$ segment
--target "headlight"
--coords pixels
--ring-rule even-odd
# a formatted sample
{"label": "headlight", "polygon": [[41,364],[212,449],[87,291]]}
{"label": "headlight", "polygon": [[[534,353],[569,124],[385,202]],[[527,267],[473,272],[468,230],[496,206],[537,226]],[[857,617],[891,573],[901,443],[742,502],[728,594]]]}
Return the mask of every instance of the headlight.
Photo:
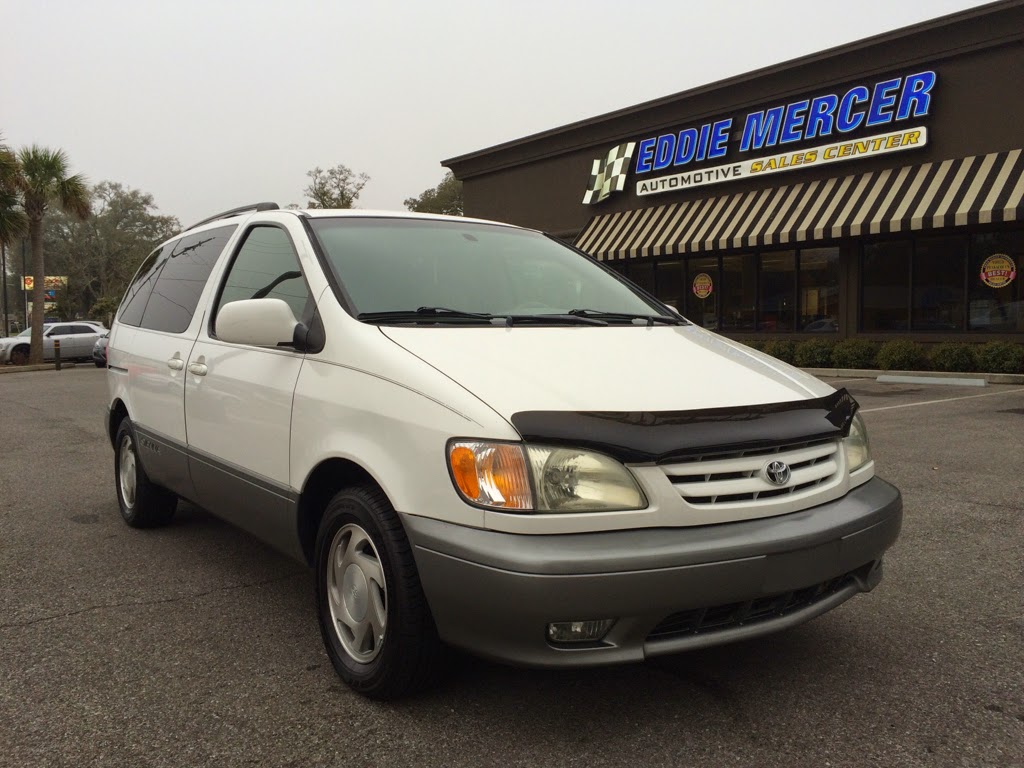
{"label": "headlight", "polygon": [[853,472],[868,463],[871,459],[868,436],[863,420],[859,414],[855,414],[851,424],[849,435],[843,442],[846,456],[848,471]]}
{"label": "headlight", "polygon": [[448,460],[453,480],[460,493],[467,501],[494,509],[554,513],[588,512],[643,509],[648,504],[632,475],[620,462],[602,454],[576,449],[478,441],[452,441],[448,448]]}

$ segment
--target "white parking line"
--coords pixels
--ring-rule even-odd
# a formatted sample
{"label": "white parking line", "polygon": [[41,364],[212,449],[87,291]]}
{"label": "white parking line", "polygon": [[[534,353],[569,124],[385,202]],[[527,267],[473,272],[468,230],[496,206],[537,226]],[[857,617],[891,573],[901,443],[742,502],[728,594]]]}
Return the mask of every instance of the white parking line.
{"label": "white parking line", "polygon": [[866,409],[863,409],[859,412],[866,413],[920,406],[924,405],[969,399],[1002,395],[1024,392],[1024,386],[1023,388],[993,392],[932,400]]}

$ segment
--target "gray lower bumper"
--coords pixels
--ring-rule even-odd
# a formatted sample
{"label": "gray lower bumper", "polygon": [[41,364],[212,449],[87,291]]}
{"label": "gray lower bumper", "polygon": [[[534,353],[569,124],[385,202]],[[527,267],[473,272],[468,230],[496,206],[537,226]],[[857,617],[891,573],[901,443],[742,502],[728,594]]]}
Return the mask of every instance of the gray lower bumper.
{"label": "gray lower bumper", "polygon": [[[881,556],[897,537],[902,521],[902,501],[897,489],[876,477],[838,500],[814,508],[777,517],[711,526],[538,536],[509,534],[463,527],[413,515],[403,515],[425,592],[442,639],[484,657],[529,666],[585,666],[637,661],[647,657],[756,636],[798,624],[835,607],[859,592],[871,590],[881,578]],[[742,604],[827,583],[846,574],[846,578],[810,603],[725,627],[649,637],[653,629],[668,616],[689,610]],[[601,644],[585,647],[552,646],[545,638],[548,622],[614,618],[617,622]]]}

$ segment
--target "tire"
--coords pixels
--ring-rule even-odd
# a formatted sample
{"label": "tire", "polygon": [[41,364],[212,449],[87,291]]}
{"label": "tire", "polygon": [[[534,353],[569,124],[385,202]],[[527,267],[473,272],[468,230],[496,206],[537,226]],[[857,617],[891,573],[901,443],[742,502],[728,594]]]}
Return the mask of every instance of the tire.
{"label": "tire", "polygon": [[116,434],[114,468],[115,485],[121,514],[125,522],[133,528],[151,528],[166,524],[174,516],[178,498],[172,493],[152,483],[138,460],[136,449],[137,440],[130,419],[125,417],[120,423]]}
{"label": "tire", "polygon": [[387,700],[409,695],[433,685],[442,674],[447,659],[422,589],[409,543],[397,515],[384,493],[374,486],[358,486],[340,491],[328,504],[319,528],[315,551],[315,597],[322,636],[329,657],[338,675],[355,691],[372,699]]}
{"label": "tire", "polygon": [[97,361],[93,361],[96,367],[99,368],[104,368],[106,364]]}
{"label": "tire", "polygon": [[29,346],[25,345],[20,345],[13,349],[10,354],[10,362],[15,365],[26,365],[29,361]]}

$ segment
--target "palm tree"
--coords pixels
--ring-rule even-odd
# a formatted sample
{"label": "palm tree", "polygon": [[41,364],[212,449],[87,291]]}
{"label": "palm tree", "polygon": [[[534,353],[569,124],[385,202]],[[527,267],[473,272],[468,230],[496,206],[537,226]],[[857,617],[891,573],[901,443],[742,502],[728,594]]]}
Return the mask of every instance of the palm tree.
{"label": "palm tree", "polygon": [[[4,144],[0,134],[0,249],[4,249],[23,234],[27,228],[27,219],[20,207],[18,192],[19,167],[16,155]],[[6,336],[7,330],[8,297],[5,292],[1,303],[4,315],[0,320],[0,331]],[[6,279],[0,280],[6,289]],[[6,260],[2,268],[6,269]]]}
{"label": "palm tree", "polygon": [[81,174],[69,175],[69,164],[66,152],[33,145],[21,149],[18,155],[21,167],[19,184],[22,194],[23,208],[27,216],[32,255],[32,270],[34,277],[30,349],[30,363],[41,363],[43,358],[44,286],[45,270],[43,247],[43,221],[47,211],[55,203],[65,211],[81,219],[87,218],[90,212],[90,195],[86,179]]}

